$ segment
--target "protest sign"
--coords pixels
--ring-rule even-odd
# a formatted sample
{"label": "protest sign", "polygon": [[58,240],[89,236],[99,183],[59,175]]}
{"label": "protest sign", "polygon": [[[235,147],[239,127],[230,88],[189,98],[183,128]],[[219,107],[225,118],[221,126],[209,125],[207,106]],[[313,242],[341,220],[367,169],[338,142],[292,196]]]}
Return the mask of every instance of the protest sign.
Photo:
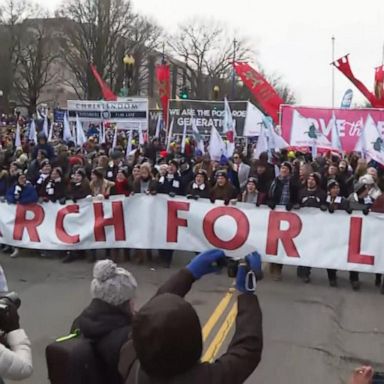
{"label": "protest sign", "polygon": [[120,248],[166,249],[201,251],[214,247],[223,249],[228,256],[239,258],[255,250],[261,253],[264,261],[286,264],[380,273],[384,273],[384,254],[381,237],[376,235],[384,229],[384,215],[372,213],[367,216],[355,211],[351,216],[341,210],[331,214],[312,208],[304,208],[297,211],[286,211],[283,207],[275,210],[244,203],[226,206],[221,202],[212,203],[206,199],[192,201],[182,197],[136,195],[132,197],[113,196],[107,200],[83,200],[65,205],[51,203],[26,205],[12,205],[0,202],[0,242],[23,248],[66,250],[77,249]]}

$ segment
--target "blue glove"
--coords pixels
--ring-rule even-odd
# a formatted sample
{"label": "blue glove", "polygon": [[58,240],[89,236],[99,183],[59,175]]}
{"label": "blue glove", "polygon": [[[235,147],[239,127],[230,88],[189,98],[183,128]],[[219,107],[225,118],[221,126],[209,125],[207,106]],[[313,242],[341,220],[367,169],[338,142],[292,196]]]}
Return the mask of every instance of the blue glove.
{"label": "blue glove", "polygon": [[236,278],[236,287],[240,292],[247,293],[253,293],[256,289],[256,276],[262,276],[262,270],[261,257],[259,253],[256,251],[245,257],[245,261],[240,262],[237,273]]}
{"label": "blue glove", "polygon": [[225,258],[225,255],[223,251],[218,249],[210,249],[212,250],[205,251],[196,256],[187,266],[186,268],[191,272],[195,279],[199,279],[203,276],[207,274],[215,272],[219,269],[217,265],[213,265],[221,259]]}

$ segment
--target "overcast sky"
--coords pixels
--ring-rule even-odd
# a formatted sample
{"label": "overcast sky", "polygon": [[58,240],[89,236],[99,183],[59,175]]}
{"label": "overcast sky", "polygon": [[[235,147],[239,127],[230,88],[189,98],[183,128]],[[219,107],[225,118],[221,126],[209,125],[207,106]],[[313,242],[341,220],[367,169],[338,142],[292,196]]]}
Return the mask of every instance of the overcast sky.
{"label": "overcast sky", "polygon": [[[331,66],[332,52],[331,36],[335,35],[335,48],[336,58],[349,53],[351,66],[356,76],[366,84],[369,89],[373,89],[374,67],[382,64],[384,37],[384,0],[323,0],[319,1],[309,0],[268,0],[264,1],[240,0],[233,1],[219,0],[132,0],[136,10],[151,17],[170,32],[174,31],[178,23],[196,16],[215,19],[223,22],[236,32],[236,36],[243,36],[248,38],[258,53],[258,58],[267,71],[281,74],[294,91],[300,104],[318,106],[331,106],[332,84]],[[351,87],[355,92],[354,102],[362,102],[364,99],[347,79],[337,71],[335,75],[336,83],[335,92],[336,106],[338,106],[346,89]],[[61,1],[57,0],[37,0],[52,10]]]}

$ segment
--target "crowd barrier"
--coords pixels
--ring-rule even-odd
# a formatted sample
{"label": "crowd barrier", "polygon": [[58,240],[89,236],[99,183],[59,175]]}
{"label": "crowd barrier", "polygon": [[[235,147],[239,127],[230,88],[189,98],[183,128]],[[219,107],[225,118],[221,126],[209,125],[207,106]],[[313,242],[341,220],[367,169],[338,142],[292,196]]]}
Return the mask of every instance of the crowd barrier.
{"label": "crowd barrier", "polygon": [[239,258],[256,249],[263,255],[263,261],[287,264],[367,272],[384,272],[384,249],[383,244],[384,214],[371,213],[366,216],[357,211],[350,215],[343,211],[332,213],[310,208],[288,211],[284,207],[272,210],[265,206],[258,207],[244,203],[226,206],[220,201],[213,203],[206,199],[192,200],[180,197],[136,195],[131,197],[114,196],[107,200],[82,200],[76,203],[68,201],[66,205],[51,203],[24,205],[11,205],[0,202],[0,242],[17,247],[50,250],[59,250],[115,248],[170,249],[192,251],[200,251],[214,247],[223,249],[229,257]]}

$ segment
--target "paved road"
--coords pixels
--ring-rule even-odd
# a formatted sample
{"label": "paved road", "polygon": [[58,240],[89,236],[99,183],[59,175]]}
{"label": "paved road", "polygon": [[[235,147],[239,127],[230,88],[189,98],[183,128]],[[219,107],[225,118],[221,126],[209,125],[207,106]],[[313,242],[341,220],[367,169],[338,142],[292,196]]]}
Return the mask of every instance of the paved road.
{"label": "paved road", "polygon": [[[361,292],[352,292],[345,273],[340,273],[339,288],[328,288],[325,271],[314,271],[311,285],[304,285],[297,281],[294,268],[285,268],[283,282],[273,282],[268,277],[257,287],[264,317],[264,337],[265,343],[262,362],[247,383],[270,383],[279,384],[309,383],[313,384],[342,383],[352,369],[361,363],[372,362],[376,368],[384,370],[384,305],[384,298],[373,285],[373,277],[368,275],[362,276],[363,285]],[[92,265],[82,261],[65,265],[54,259],[43,259],[24,251],[23,256],[12,260],[6,255],[0,255],[0,262],[6,271],[10,288],[19,292],[22,299],[21,320],[33,343],[35,374],[25,384],[47,384],[44,351],[46,345],[57,337],[66,334],[74,317],[90,302],[89,287]],[[187,298],[195,307],[204,326],[231,285],[231,281],[223,274],[209,276],[196,283]],[[174,271],[190,258],[192,254],[178,254],[175,266],[170,270],[125,264],[136,276],[140,285],[137,301],[139,306],[151,297],[161,283]],[[222,324],[222,318],[213,329],[206,346],[212,342]],[[230,332],[220,349],[220,353],[226,348],[231,336]],[[223,313],[223,319],[231,307],[234,296]]]}

